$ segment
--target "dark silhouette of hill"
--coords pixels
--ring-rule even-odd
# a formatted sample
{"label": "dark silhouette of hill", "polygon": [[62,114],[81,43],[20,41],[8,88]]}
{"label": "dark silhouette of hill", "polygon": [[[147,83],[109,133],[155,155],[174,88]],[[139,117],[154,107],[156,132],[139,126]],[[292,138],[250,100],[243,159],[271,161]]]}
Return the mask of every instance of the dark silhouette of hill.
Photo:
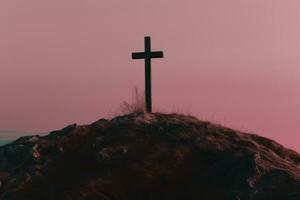
{"label": "dark silhouette of hill", "polygon": [[255,135],[240,132],[207,122],[200,121],[194,117],[175,114],[153,114],[138,113],[117,117],[111,120],[102,119],[89,125],[79,126],[73,124],[61,130],[52,132],[46,136],[33,136],[23,137],[11,143],[0,148],[0,173],[1,179],[0,200],[22,199],[43,200],[81,200],[85,199],[98,200],[147,200],[166,199],[175,200],[179,199],[226,200],[300,200],[300,155],[271,140]]}

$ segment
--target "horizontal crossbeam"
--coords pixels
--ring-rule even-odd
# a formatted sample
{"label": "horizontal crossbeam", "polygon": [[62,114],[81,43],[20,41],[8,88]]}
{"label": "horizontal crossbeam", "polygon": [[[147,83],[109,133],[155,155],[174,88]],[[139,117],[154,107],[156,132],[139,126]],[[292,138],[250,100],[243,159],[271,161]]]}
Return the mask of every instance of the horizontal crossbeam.
{"label": "horizontal crossbeam", "polygon": [[[135,52],[137,53],[132,53],[132,59],[145,59],[147,57],[145,53],[143,52]],[[150,52],[150,54],[149,58],[163,58],[163,52],[161,51],[152,51],[154,52]]]}
{"label": "horizontal crossbeam", "polygon": [[163,58],[163,52],[161,51],[155,51],[151,52],[151,53],[150,57],[153,58]]}
{"label": "horizontal crossbeam", "polygon": [[138,52],[136,53],[132,53],[132,59],[144,59],[145,57],[145,53],[143,52]]}

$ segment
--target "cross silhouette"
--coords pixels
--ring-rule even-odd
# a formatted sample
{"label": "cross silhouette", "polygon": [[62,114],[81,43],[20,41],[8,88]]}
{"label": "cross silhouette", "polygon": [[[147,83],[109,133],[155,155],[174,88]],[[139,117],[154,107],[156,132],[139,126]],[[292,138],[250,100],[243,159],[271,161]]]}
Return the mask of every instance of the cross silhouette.
{"label": "cross silhouette", "polygon": [[145,98],[146,108],[146,112],[152,112],[151,90],[151,59],[154,58],[163,58],[163,52],[161,51],[151,51],[151,38],[148,36],[147,35],[144,39],[145,47],[145,51],[143,52],[138,52],[132,53],[132,59],[145,59]]}

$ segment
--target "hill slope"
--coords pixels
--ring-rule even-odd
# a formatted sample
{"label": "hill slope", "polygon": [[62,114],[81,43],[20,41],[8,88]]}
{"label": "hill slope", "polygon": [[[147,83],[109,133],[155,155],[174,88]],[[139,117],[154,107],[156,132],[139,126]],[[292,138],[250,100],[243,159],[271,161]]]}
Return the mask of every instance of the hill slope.
{"label": "hill slope", "polygon": [[145,199],[199,199],[206,200],[221,199],[236,200],[241,199],[258,200],[271,199],[300,200],[300,155],[292,150],[287,149],[273,141],[259,136],[243,133],[206,122],[202,122],[193,117],[174,114],[145,114],[141,113],[117,117],[111,120],[102,119],[89,125],[81,126],[71,125],[59,131],[55,131],[44,137],[37,136],[23,137],[8,145],[0,147],[0,174],[1,178],[0,199],[6,200],[15,199],[51,199],[55,200],[88,199],[126,200]]}

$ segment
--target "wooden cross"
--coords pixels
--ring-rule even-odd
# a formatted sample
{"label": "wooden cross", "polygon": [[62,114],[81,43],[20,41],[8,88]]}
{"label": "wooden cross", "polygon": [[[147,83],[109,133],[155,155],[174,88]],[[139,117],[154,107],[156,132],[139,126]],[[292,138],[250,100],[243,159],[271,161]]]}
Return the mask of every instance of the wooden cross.
{"label": "wooden cross", "polygon": [[151,38],[148,36],[147,35],[144,39],[145,47],[145,51],[143,52],[138,52],[132,53],[132,59],[145,59],[145,94],[146,112],[152,112],[151,92],[151,59],[154,58],[163,58],[163,52],[161,51],[151,51]]}

